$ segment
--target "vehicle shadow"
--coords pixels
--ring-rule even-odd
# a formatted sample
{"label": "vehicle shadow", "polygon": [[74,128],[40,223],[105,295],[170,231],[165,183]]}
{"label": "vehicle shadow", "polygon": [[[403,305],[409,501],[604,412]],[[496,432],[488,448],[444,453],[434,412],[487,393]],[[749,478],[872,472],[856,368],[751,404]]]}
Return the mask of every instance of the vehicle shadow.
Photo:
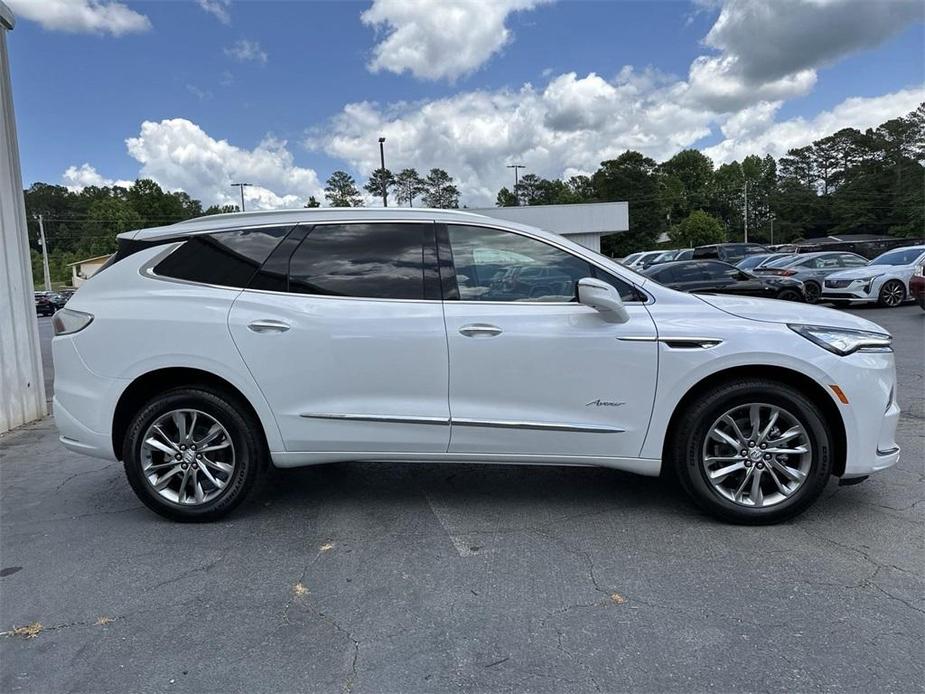
{"label": "vehicle shadow", "polygon": [[265,507],[296,513],[307,508],[352,506],[402,509],[425,500],[439,499],[439,503],[459,508],[485,509],[491,507],[495,513],[506,506],[519,513],[531,508],[567,513],[639,509],[664,515],[708,518],[699,512],[676,485],[666,480],[640,476],[604,468],[587,467],[416,463],[356,463],[329,464],[293,469],[271,469],[254,500],[243,513],[260,513]]}

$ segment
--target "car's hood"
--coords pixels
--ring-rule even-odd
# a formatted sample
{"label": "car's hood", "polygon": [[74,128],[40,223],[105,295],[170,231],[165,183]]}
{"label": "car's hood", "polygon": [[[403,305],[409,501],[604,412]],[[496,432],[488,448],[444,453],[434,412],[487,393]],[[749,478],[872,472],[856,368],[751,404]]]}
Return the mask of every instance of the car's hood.
{"label": "car's hood", "polygon": [[738,317],[763,322],[808,324],[888,333],[885,329],[872,322],[842,311],[813,305],[771,299],[731,296],[697,294],[698,298],[720,310]]}
{"label": "car's hood", "polygon": [[835,272],[828,275],[825,279],[857,279],[870,277],[899,270],[903,268],[892,265],[871,265]]}

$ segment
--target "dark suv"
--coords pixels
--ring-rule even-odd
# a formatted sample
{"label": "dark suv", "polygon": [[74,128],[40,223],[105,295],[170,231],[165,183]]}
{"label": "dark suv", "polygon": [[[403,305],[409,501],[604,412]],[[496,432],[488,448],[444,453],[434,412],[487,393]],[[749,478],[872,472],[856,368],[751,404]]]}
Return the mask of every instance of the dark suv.
{"label": "dark suv", "polygon": [[731,264],[735,264],[747,256],[757,254],[769,253],[768,249],[762,245],[750,243],[729,243],[725,244],[717,244],[701,246],[694,249],[692,258],[696,260],[703,259],[717,259]]}

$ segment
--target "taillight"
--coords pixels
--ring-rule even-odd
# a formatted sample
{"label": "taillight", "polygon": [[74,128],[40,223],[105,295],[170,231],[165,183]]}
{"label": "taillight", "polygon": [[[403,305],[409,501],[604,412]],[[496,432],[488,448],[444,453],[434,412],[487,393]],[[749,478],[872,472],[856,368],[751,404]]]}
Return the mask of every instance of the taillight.
{"label": "taillight", "polygon": [[93,315],[86,313],[66,308],[62,308],[53,315],[52,322],[54,332],[56,336],[72,334],[84,329],[93,321]]}

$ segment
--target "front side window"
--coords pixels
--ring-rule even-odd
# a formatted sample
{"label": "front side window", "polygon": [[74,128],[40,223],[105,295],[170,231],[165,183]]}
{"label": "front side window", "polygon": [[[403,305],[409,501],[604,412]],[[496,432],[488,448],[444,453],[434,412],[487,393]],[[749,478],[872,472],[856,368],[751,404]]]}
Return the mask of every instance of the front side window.
{"label": "front side window", "polygon": [[433,238],[433,224],[381,223],[320,224],[315,226],[291,257],[289,265],[289,292],[330,296],[389,299],[425,299],[424,278],[423,242],[428,237]]}
{"label": "front side window", "polygon": [[638,300],[638,295],[631,285],[597,268],[587,261],[542,241],[504,230],[462,225],[447,225],[447,233],[453,259],[460,301],[542,302],[568,302],[576,300],[576,283],[584,277],[596,277],[613,285],[627,301]]}
{"label": "front side window", "polygon": [[246,287],[257,270],[291,228],[287,226],[270,227],[224,231],[190,236],[175,250],[154,267],[154,273],[160,276],[200,283],[239,288]]}

